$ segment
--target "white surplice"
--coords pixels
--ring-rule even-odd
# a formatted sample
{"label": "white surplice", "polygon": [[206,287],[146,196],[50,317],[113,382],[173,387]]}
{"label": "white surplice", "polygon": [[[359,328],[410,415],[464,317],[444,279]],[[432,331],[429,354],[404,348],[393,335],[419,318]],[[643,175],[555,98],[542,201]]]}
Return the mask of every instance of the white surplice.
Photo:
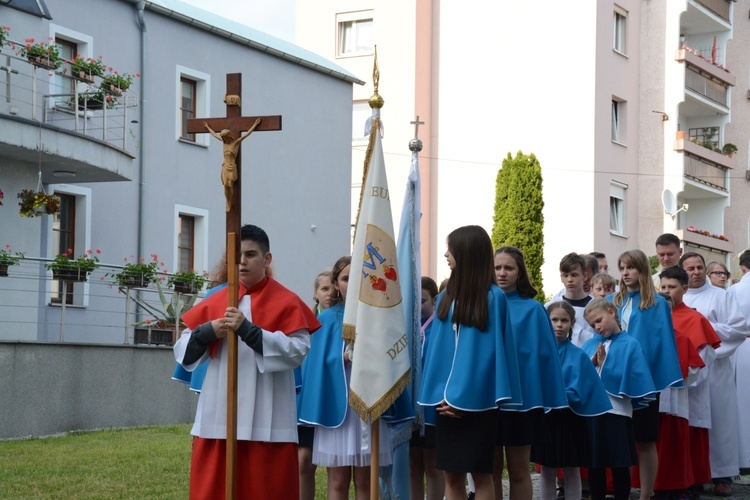
{"label": "white surplice", "polygon": [[[736,385],[738,404],[738,431],[739,453],[739,464],[741,468],[750,468],[750,342],[745,341],[737,350],[736,357]],[[747,272],[739,282],[731,286],[728,291],[728,296],[736,302],[745,319],[745,333],[750,335],[750,272]]]}
{"label": "white surplice", "polygon": [[737,420],[737,397],[735,385],[733,354],[745,339],[744,320],[735,301],[730,299],[725,290],[711,285],[707,279],[703,286],[696,288],[689,288],[684,297],[685,304],[695,309],[706,317],[714,328],[722,343],[716,351],[716,359],[709,370],[709,378],[712,422],[709,432],[710,463],[712,478],[729,477],[739,474],[739,456],[737,436],[738,429]]}

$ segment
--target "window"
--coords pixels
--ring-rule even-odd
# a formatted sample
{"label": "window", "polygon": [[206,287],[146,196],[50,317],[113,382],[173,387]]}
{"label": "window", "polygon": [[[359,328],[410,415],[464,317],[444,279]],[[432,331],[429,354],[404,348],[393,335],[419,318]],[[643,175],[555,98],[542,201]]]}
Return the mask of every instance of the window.
{"label": "window", "polygon": [[187,134],[187,119],[210,116],[210,108],[208,100],[210,93],[210,75],[202,72],[181,66],[176,66],[176,104],[175,108],[176,114],[176,139],[201,146],[208,147],[210,135],[206,133],[192,134]]}
{"label": "window", "polygon": [[195,217],[183,214],[180,214],[178,224],[178,254],[177,269],[179,272],[194,271],[194,255],[195,241],[194,237]]}
{"label": "window", "polygon": [[[47,255],[51,258],[70,249],[76,258],[92,247],[90,239],[91,188],[87,188],[64,184],[54,184],[49,186],[48,192],[56,194],[61,200],[61,211],[53,218],[48,239]],[[49,304],[61,304],[64,295],[66,304],[81,306],[88,306],[88,283],[68,283],[65,291],[61,290],[61,282],[52,279],[50,289]]]}
{"label": "window", "polygon": [[338,31],[337,56],[349,56],[370,55],[373,53],[374,41],[373,20],[372,11],[337,14],[337,27]]}
{"label": "window", "polygon": [[[69,94],[75,92],[75,81],[72,77],[68,76],[71,72],[71,63],[64,62],[59,71],[55,73],[55,88],[54,93],[62,93]],[[55,40],[60,56],[67,61],[72,61],[78,53],[77,43],[62,39],[58,37]],[[64,97],[59,101],[68,101],[69,97]]]}
{"label": "window", "polygon": [[195,142],[195,134],[189,133],[187,131],[187,120],[195,118],[196,104],[196,89],[197,85],[195,81],[185,77],[180,77],[181,99],[180,109],[181,113],[181,132],[180,137],[185,140]]}
{"label": "window", "polygon": [[627,38],[626,34],[627,28],[627,12],[621,9],[616,7],[614,12],[613,21],[613,48],[617,53],[626,54],[626,44]]}
{"label": "window", "polygon": [[[56,214],[53,220],[53,246],[55,255],[66,253],[74,258],[83,253],[77,249],[75,244],[76,238],[75,225],[76,215],[75,196],[67,194],[56,193],[60,199],[60,212]],[[73,304],[74,282],[68,282],[64,292],[61,290],[62,282],[58,281],[53,281],[51,303],[61,304],[63,292],[66,304]]]}
{"label": "window", "polygon": [[613,97],[611,104],[611,141],[621,144],[626,144],[626,126],[627,122],[626,107],[626,102]]}
{"label": "window", "polygon": [[[77,55],[84,57],[93,57],[93,36],[72,30],[66,27],[50,23],[49,28],[49,36],[58,47],[61,56],[65,59],[70,61]],[[51,94],[73,94],[75,90],[76,80],[70,77],[70,64],[65,63],[60,69],[50,75],[49,82],[51,89]],[[69,108],[71,101],[70,95],[63,95],[54,99],[49,99],[49,107],[59,106]],[[78,92],[85,92],[89,86],[83,82],[78,82]]]}
{"label": "window", "polygon": [[207,261],[208,251],[208,210],[182,205],[176,205],[174,215],[174,267],[173,272],[180,272],[190,270],[201,272],[210,269]]}
{"label": "window", "polygon": [[610,232],[619,235],[625,235],[625,196],[628,185],[611,179],[610,190]]}

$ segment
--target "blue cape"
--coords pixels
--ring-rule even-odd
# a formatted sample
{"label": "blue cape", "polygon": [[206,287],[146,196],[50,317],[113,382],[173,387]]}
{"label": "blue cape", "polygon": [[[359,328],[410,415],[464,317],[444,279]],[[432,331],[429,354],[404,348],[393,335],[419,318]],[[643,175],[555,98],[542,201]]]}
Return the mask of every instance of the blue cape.
{"label": "blue cape", "polygon": [[575,413],[582,416],[595,416],[603,414],[611,410],[612,406],[601,380],[590,358],[578,347],[569,340],[557,343],[557,349],[561,363],[568,401],[571,410]]}
{"label": "blue cape", "polygon": [[[637,291],[626,294],[632,301],[632,311],[628,323],[627,331],[629,335],[640,343],[654,382],[657,392],[671,386],[682,387],[683,381],[675,339],[671,310],[665,299],[657,295],[655,306],[645,309],[640,309],[641,293]],[[627,297],[621,306],[617,308],[619,317],[621,317],[624,306],[627,301]]]}
{"label": "blue cape", "polygon": [[[639,342],[623,331],[609,336],[612,341],[600,374],[601,380],[607,393],[616,397],[626,396],[632,399],[644,398],[658,392],[653,383],[647,363]],[[590,360],[595,353],[599,345],[608,339],[598,333],[581,347]]]}
{"label": "blue cape", "polygon": [[[426,350],[422,381],[418,401],[422,406],[436,406],[444,400],[454,408],[469,411],[483,411],[496,408],[500,404],[522,404],[515,341],[507,300],[501,289],[493,284],[488,291],[488,324],[486,332],[464,325],[458,325],[457,333],[451,320],[452,312],[444,321],[436,316],[432,325],[429,343]],[[438,297],[437,303],[438,307],[444,297],[445,292]]]}
{"label": "blue cape", "polygon": [[346,415],[348,404],[348,388],[346,380],[343,356],[345,344],[342,336],[344,305],[339,303],[323,311],[318,317],[322,326],[311,338],[310,349],[302,365],[302,387],[298,399],[298,418],[300,422],[334,428],[342,424]]}
{"label": "blue cape", "polygon": [[526,411],[536,408],[553,409],[568,407],[563,377],[554,334],[549,317],[541,304],[532,298],[523,298],[515,291],[506,294],[508,301],[515,341],[521,387],[522,405],[506,408],[507,410]]}

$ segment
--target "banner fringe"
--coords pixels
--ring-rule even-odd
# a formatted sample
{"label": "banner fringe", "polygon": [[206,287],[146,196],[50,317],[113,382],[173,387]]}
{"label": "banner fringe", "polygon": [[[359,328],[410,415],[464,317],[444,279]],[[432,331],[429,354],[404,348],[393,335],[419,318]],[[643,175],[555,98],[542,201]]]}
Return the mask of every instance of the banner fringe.
{"label": "banner fringe", "polygon": [[411,377],[410,370],[407,370],[399,379],[372,407],[368,407],[366,403],[352,390],[349,391],[349,405],[360,417],[364,421],[369,424],[380,417],[399,397],[411,382]]}
{"label": "banner fringe", "polygon": [[356,326],[349,324],[344,324],[342,331],[342,339],[349,341],[356,341]]}

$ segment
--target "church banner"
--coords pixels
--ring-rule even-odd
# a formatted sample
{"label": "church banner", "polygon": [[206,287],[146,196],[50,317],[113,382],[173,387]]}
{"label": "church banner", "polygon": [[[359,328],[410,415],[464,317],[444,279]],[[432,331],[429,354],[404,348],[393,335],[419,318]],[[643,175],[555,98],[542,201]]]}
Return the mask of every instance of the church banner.
{"label": "church banner", "polygon": [[371,133],[372,150],[368,151],[367,177],[364,185],[355,235],[347,297],[344,314],[344,338],[353,341],[351,381],[350,386],[350,405],[364,421],[369,423],[378,418],[396,399],[410,382],[410,359],[407,336],[404,325],[404,317],[391,209],[380,131],[379,118],[374,118]]}

